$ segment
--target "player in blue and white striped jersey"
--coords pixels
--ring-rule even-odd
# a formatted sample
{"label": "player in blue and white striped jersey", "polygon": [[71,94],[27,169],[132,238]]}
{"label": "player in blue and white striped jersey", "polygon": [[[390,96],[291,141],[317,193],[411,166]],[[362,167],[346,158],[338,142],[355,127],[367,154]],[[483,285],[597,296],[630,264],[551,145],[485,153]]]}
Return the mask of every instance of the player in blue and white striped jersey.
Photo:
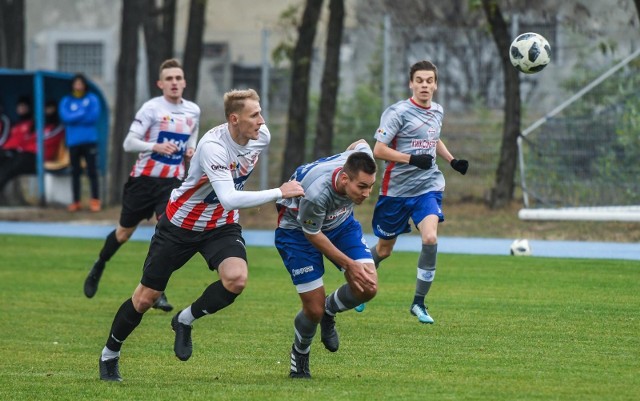
{"label": "player in blue and white striped jersey", "polygon": [[[345,152],[298,167],[291,179],[299,181],[305,192],[304,197],[278,200],[277,205],[279,213],[278,224],[275,234],[275,244],[291,277],[302,302],[302,308],[294,319],[295,334],[291,354],[290,378],[309,378],[309,356],[311,344],[319,323],[321,328],[321,341],[330,352],[338,351],[339,341],[335,326],[335,314],[351,309],[373,298],[377,291],[377,273],[360,224],[353,216],[354,205],[359,205],[369,197],[375,181],[376,167],[370,146],[362,139],[350,145]],[[332,261],[338,269],[342,271],[347,282],[326,297],[323,281],[324,270],[323,255]]]}
{"label": "player in blue and white striped jersey", "polygon": [[380,125],[375,135],[374,157],[385,160],[385,164],[379,198],[375,208],[372,223],[374,233],[379,239],[375,247],[370,250],[377,268],[382,260],[390,256],[398,236],[411,231],[410,218],[421,233],[422,247],[418,261],[416,287],[413,301],[410,307],[410,313],[416,316],[421,323],[434,323],[433,319],[428,313],[425,304],[425,298],[435,277],[437,246],[437,230],[439,222],[444,221],[442,209],[442,196],[445,186],[445,180],[435,161],[436,156],[440,156],[464,176],[468,167],[468,161],[455,159],[443,142],[440,135],[444,114],[442,106],[432,100],[437,87],[437,67],[429,61],[419,61],[410,68],[409,85],[413,95],[408,99],[397,102],[386,109],[381,118]]}

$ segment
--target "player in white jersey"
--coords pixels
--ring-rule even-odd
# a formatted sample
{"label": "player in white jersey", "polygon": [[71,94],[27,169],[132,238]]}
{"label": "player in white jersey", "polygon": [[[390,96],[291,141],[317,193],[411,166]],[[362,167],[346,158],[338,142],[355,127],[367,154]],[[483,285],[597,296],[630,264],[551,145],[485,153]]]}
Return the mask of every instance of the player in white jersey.
{"label": "player in white jersey", "polygon": [[[345,152],[298,167],[291,178],[300,182],[305,192],[305,197],[278,201],[277,206],[279,211],[278,226],[275,233],[275,244],[290,275],[302,302],[302,308],[294,318],[294,340],[291,351],[290,378],[311,378],[309,367],[310,347],[318,325],[321,329],[321,341],[330,352],[338,351],[339,339],[335,327],[335,316],[373,298],[377,291],[377,273],[360,224],[353,216],[354,205],[360,204],[369,197],[375,180],[376,166],[370,147],[363,139],[352,144]],[[323,256],[327,257],[342,271],[347,282],[326,297],[323,281],[324,270]]]}
{"label": "player in white jersey", "polygon": [[[99,282],[108,261],[117,251],[121,245],[128,241],[142,220],[148,220],[155,212],[156,218],[163,214],[171,191],[179,185],[184,175],[185,161],[191,159],[196,146],[200,114],[200,109],[195,103],[181,98],[186,84],[181,64],[176,59],[169,59],[162,63],[159,70],[158,86],[162,91],[162,96],[156,97],[143,104],[136,114],[123,145],[124,151],[139,153],[137,160],[124,187],[121,213],[118,226],[108,235],[96,261],[85,280],[84,287],[85,296],[92,298],[97,291]],[[168,312],[173,309],[163,292],[154,307]]]}
{"label": "player in white jersey", "polygon": [[[376,268],[381,261],[390,256],[398,236],[411,231],[410,218],[421,233],[422,247],[417,266],[416,289],[409,311],[422,323],[434,323],[433,319],[428,313],[424,302],[435,275],[437,247],[437,230],[439,222],[444,221],[442,209],[442,196],[445,186],[444,176],[434,161],[437,155],[444,159],[456,170],[464,175],[468,168],[468,161],[455,159],[440,138],[440,133],[444,115],[442,106],[432,101],[437,85],[437,67],[429,61],[419,61],[411,67],[409,75],[409,87],[412,92],[411,98],[396,103],[385,110],[381,117],[380,125],[375,135],[374,157],[385,160],[384,169],[379,198],[375,208],[372,222],[374,234],[379,238],[378,243],[370,249]],[[364,304],[355,309],[361,312]]]}
{"label": "player in white jersey", "polygon": [[173,317],[171,325],[175,333],[174,352],[181,361],[190,359],[192,351],[191,331],[194,320],[229,306],[243,290],[247,282],[248,270],[245,244],[238,221],[238,209],[252,207],[280,199],[303,196],[305,192],[297,181],[289,181],[277,188],[259,191],[246,191],[242,190],[261,153],[269,145],[270,135],[263,119],[257,93],[250,89],[227,92],[224,97],[226,123],[207,132],[200,141],[191,161],[188,176],[181,186],[173,191],[165,214],[159,218],[144,266],[142,278],[131,298],[126,300],[115,315],[109,336],[99,361],[100,379],[110,381],[121,381],[118,365],[121,345],[139,324],[144,314],[164,291],[173,272],[179,269],[197,253],[201,253],[210,270],[217,270],[220,279],[207,287],[198,299]]}

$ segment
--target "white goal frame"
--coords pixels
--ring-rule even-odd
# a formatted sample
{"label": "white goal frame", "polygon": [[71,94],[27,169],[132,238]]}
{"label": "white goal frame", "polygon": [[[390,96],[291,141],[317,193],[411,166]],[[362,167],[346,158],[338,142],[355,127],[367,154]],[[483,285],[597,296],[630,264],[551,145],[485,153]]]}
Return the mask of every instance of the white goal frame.
{"label": "white goal frame", "polygon": [[638,49],[598,77],[548,113],[523,130],[517,141],[520,174],[524,208],[519,211],[518,216],[521,220],[579,220],[640,222],[640,205],[632,206],[573,207],[553,208],[530,208],[529,196],[525,178],[526,168],[523,155],[523,141],[526,137],[553,117],[597,86],[620,69],[629,63],[640,55],[640,49]]}

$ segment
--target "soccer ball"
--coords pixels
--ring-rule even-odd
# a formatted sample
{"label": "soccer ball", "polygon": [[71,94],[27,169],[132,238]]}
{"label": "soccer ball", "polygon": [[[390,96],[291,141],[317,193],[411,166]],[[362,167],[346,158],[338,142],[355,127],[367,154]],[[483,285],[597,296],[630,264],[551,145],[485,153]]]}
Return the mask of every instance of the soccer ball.
{"label": "soccer ball", "polygon": [[510,245],[510,254],[513,256],[530,256],[532,252],[528,240],[524,239],[517,239]]}
{"label": "soccer ball", "polygon": [[524,33],[516,37],[510,46],[509,54],[511,63],[515,68],[524,73],[531,74],[536,73],[545,68],[550,61],[551,55],[551,50],[548,41],[540,34],[531,32]]}

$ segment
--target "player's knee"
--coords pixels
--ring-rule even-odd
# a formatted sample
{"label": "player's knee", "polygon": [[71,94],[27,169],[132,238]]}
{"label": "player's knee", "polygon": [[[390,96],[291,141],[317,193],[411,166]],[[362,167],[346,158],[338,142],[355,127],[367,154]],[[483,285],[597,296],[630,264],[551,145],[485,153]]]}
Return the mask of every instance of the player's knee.
{"label": "player's knee", "polygon": [[116,237],[117,241],[121,244],[128,241],[131,237],[133,233],[135,230],[135,228],[128,228],[118,227],[116,230]]}
{"label": "player's knee", "polygon": [[378,255],[381,261],[382,260],[388,258],[391,254],[393,249],[392,247],[384,246],[380,246],[380,247],[376,249]]}
{"label": "player's knee", "polygon": [[320,322],[325,312],[325,306],[323,301],[322,303],[314,304],[313,305],[309,304],[303,305],[303,311],[306,317],[312,321],[316,323]]}
{"label": "player's knee", "polygon": [[247,272],[237,271],[232,274],[227,274],[223,277],[221,279],[224,286],[227,290],[236,294],[240,294],[246,286],[247,282]]}
{"label": "player's knee", "polygon": [[437,236],[434,232],[433,234],[430,233],[428,234],[423,235],[422,240],[423,245],[433,245],[437,243]]}
{"label": "player's knee", "polygon": [[148,294],[141,294],[137,295],[135,293],[132,299],[133,305],[135,310],[140,313],[144,313],[150,309],[154,304],[157,298],[161,295],[159,294],[155,297]]}

